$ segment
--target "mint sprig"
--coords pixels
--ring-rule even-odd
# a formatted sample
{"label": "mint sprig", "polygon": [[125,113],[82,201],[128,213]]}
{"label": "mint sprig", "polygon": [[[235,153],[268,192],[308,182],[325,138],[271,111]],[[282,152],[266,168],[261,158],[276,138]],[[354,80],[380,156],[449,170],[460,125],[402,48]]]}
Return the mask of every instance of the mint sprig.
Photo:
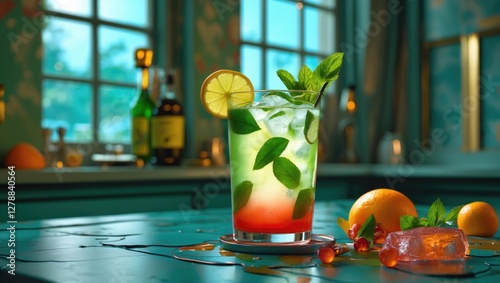
{"label": "mint sprig", "polygon": [[457,206],[452,209],[447,213],[445,208],[443,204],[439,198],[428,208],[427,218],[424,217],[420,218],[410,215],[404,215],[400,217],[400,222],[401,230],[406,230],[415,228],[420,227],[439,227],[444,225],[448,222],[456,220],[459,212],[463,205]]}
{"label": "mint sprig", "polygon": [[373,239],[374,234],[376,225],[376,220],[373,214],[371,214],[366,220],[362,226],[359,230],[357,236],[357,238],[362,237],[371,242]]}
{"label": "mint sprig", "polygon": [[299,90],[320,91],[319,95],[316,97],[314,101],[308,100],[311,98],[307,96],[303,98],[309,102],[313,102],[315,107],[316,107],[320,100],[320,98],[331,82],[337,80],[339,75],[341,66],[342,66],[343,52],[336,52],[323,59],[313,72],[308,66],[304,66],[300,69],[297,81],[292,74],[285,70],[281,69],[276,72],[278,76],[289,90]]}

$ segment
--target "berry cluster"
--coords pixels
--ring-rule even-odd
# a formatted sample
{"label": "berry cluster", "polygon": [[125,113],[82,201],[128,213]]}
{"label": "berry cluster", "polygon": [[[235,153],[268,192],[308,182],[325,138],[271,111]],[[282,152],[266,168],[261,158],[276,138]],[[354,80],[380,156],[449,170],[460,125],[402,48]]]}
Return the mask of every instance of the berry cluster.
{"label": "berry cluster", "polygon": [[367,236],[358,234],[360,229],[361,229],[361,225],[355,222],[349,230],[348,235],[349,238],[354,241],[354,249],[357,251],[364,252],[369,250],[372,244],[372,243],[377,244],[383,244],[385,240],[386,236],[386,232],[385,231],[380,223],[376,223],[373,235],[367,235]]}

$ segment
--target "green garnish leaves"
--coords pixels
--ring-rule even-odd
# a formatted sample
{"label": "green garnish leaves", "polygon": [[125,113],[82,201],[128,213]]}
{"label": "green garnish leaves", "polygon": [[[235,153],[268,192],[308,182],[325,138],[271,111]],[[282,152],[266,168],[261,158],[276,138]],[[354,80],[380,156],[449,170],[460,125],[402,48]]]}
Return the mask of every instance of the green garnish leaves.
{"label": "green garnish leaves", "polygon": [[266,141],[263,145],[258,152],[254,163],[253,170],[258,170],[264,167],[268,164],[272,162],[281,155],[281,154],[286,148],[289,142],[289,140],[285,138],[279,137],[273,137]]}
{"label": "green garnish leaves", "polygon": [[242,183],[238,184],[235,188],[233,192],[233,213],[237,212],[240,209],[245,206],[249,199],[252,192],[253,187],[253,183],[249,181],[243,181]]}
{"label": "green garnish leaves", "polygon": [[297,166],[292,162],[288,159],[284,157],[279,157],[274,160],[273,165],[273,173],[278,180],[289,189],[295,189],[300,183],[301,173]]}
{"label": "green garnish leaves", "polygon": [[293,212],[292,219],[299,219],[305,216],[310,209],[313,204],[314,200],[314,189],[312,188],[308,188],[310,189],[305,189],[300,191],[297,197]]}
{"label": "green garnish leaves", "polygon": [[361,228],[359,229],[357,237],[362,237],[366,239],[370,242],[372,241],[374,235],[376,224],[376,220],[373,214],[371,214],[366,220],[363,224]]}
{"label": "green garnish leaves", "polygon": [[431,205],[427,214],[427,220],[429,225],[432,226],[437,226],[441,219],[445,220],[444,219],[446,212],[445,208],[443,204],[440,200],[439,198]]}
{"label": "green garnish leaves", "polygon": [[281,69],[277,71],[277,74],[278,76],[288,89],[291,90],[297,89],[297,82],[293,75],[287,71],[282,69]]}
{"label": "green garnish leaves", "polygon": [[463,207],[465,205],[459,205],[461,206],[457,206],[451,209],[449,213],[445,216],[444,222],[446,223],[451,221],[455,221],[457,218],[460,211]]}
{"label": "green garnish leaves", "polygon": [[316,91],[321,89],[322,85],[321,81],[318,78],[308,66],[304,65],[300,70],[298,76],[299,82],[304,88],[305,89],[309,90]]}
{"label": "green garnish leaves", "polygon": [[427,218],[423,217],[419,219],[419,218],[412,216],[408,215],[404,215],[400,217],[400,222],[401,230],[406,230],[419,227],[438,227],[446,224],[457,219],[459,212],[463,205],[455,207],[446,215],[446,210],[442,202],[438,198],[435,202],[431,204],[427,214]]}
{"label": "green garnish leaves", "polygon": [[313,98],[309,95],[303,97],[301,98],[305,101],[314,103],[315,108],[318,105],[320,98],[331,82],[337,80],[340,70],[344,53],[342,52],[336,52],[323,59],[313,72],[307,66],[303,66],[300,70],[298,75],[299,81],[295,80],[294,76],[287,71],[282,69],[277,71],[278,76],[289,90],[299,90],[320,91],[319,95]]}
{"label": "green garnish leaves", "polygon": [[230,122],[230,127],[233,132],[237,134],[244,135],[257,131],[261,129],[258,125],[253,116],[248,109],[233,109],[228,111],[228,118]]}
{"label": "green garnish leaves", "polygon": [[424,227],[420,221],[421,220],[417,217],[410,215],[402,215],[400,218],[400,226],[401,230],[406,230],[419,227]]}
{"label": "green garnish leaves", "polygon": [[324,59],[320,63],[314,71],[314,74],[324,83],[335,81],[338,78],[340,70],[342,64],[343,54],[342,52],[338,52],[328,56]]}

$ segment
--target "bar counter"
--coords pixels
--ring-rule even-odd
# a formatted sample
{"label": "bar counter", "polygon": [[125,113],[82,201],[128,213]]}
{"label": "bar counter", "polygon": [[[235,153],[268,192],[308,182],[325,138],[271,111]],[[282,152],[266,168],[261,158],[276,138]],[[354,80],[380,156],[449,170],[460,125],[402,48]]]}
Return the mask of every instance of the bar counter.
{"label": "bar counter", "polygon": [[[471,246],[471,255],[459,265],[465,270],[459,275],[439,276],[422,275],[407,266],[398,264],[395,269],[381,266],[375,251],[360,253],[352,250],[336,257],[332,264],[322,264],[314,253],[298,255],[285,249],[281,255],[270,255],[247,252],[232,252],[222,248],[219,238],[232,232],[230,208],[214,208],[202,210],[196,210],[188,208],[171,211],[83,217],[11,222],[3,221],[0,225],[0,261],[1,267],[0,282],[200,282],[500,282],[500,247],[499,232],[494,239],[483,239],[489,244],[488,249],[475,250],[475,246]],[[347,218],[353,199],[330,201],[317,201],[315,208],[313,233],[336,236],[336,243],[350,243],[337,224],[337,216]],[[417,205],[418,215],[423,215],[429,206]],[[11,255],[15,255],[15,266],[9,265]],[[9,247],[7,243],[15,243],[15,247]]]}

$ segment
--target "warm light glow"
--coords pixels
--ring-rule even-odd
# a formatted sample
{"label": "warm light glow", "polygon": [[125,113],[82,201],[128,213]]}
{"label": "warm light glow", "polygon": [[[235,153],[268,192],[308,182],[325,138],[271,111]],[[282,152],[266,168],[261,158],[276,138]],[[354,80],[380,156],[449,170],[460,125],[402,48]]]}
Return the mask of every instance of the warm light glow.
{"label": "warm light glow", "polygon": [[56,167],[59,169],[63,168],[63,162],[61,161],[57,161],[56,163]]}
{"label": "warm light glow", "polygon": [[356,107],[356,105],[354,101],[348,101],[347,106],[347,110],[350,112],[354,112]]}
{"label": "warm light glow", "polygon": [[400,155],[401,153],[401,143],[399,139],[394,139],[392,143],[393,143],[393,153],[396,155]]}
{"label": "warm light glow", "polygon": [[137,58],[142,60],[144,58],[145,54],[146,53],[142,50],[138,50],[137,53]]}
{"label": "warm light glow", "polygon": [[297,2],[296,5],[297,9],[299,9],[299,10],[303,8],[304,6],[305,5],[301,2]]}

